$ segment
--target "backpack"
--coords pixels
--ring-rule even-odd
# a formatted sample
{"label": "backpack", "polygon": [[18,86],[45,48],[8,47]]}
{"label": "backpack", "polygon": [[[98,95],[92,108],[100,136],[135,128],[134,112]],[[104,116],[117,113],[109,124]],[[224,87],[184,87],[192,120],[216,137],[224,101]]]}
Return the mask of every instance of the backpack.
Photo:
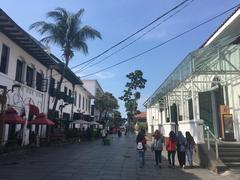
{"label": "backpack", "polygon": [[137,150],[143,150],[143,146],[142,142],[138,142],[137,145]]}

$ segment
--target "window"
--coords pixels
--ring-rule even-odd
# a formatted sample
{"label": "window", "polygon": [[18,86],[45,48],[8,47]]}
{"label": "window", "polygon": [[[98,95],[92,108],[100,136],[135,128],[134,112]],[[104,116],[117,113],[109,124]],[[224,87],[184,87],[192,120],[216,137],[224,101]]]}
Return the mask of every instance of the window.
{"label": "window", "polygon": [[77,92],[75,90],[75,92],[74,95],[75,93],[74,98],[74,105],[77,106]]}
{"label": "window", "polygon": [[85,100],[83,96],[82,101],[82,108],[84,111],[84,106]]}
{"label": "window", "polygon": [[27,86],[28,86],[32,87],[33,85],[33,68],[32,68],[28,66],[27,65],[26,79]]}
{"label": "window", "polygon": [[23,82],[23,62],[21,60],[17,60],[16,69],[16,71],[15,80],[19,82]]}
{"label": "window", "polygon": [[0,68],[0,72],[7,74],[8,62],[9,58],[9,54],[10,50],[8,46],[7,48],[7,46],[3,44],[2,49],[1,57]]}
{"label": "window", "polygon": [[91,102],[89,98],[88,105],[88,110],[90,113],[91,107]]}
{"label": "window", "polygon": [[64,90],[64,92],[67,96],[67,91],[68,89],[65,85]]}
{"label": "window", "polygon": [[51,78],[50,81],[49,93],[52,97],[54,95],[54,91],[55,87],[54,89],[55,82],[55,79],[53,78]]}
{"label": "window", "polygon": [[69,96],[71,97],[72,96],[72,92],[69,88]]}
{"label": "window", "polygon": [[79,106],[78,106],[80,110],[81,106],[81,94],[79,94]]}
{"label": "window", "polygon": [[86,104],[85,103],[86,112],[88,107],[88,102],[87,97],[85,102]]}
{"label": "window", "polygon": [[40,91],[42,91],[42,87],[40,86],[42,86],[43,74],[38,72],[37,71],[36,84],[36,89]]}

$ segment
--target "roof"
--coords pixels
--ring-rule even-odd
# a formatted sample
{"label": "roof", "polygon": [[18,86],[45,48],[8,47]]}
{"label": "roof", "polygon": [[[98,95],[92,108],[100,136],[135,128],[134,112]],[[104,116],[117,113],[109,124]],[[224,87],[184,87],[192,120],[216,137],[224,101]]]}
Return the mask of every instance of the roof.
{"label": "roof", "polygon": [[[83,84],[79,77],[74,73],[67,67],[67,69],[65,73],[65,76],[64,77],[70,82],[74,84],[78,84],[82,85]],[[64,67],[64,63],[58,59],[55,55],[51,54],[50,53],[51,58],[56,62],[59,68],[55,68],[55,70],[59,72],[61,75],[61,71],[62,72]]]}
{"label": "roof", "polygon": [[240,6],[234,12],[214,33],[213,35],[209,37],[207,41],[198,49],[188,54],[164,81],[155,91],[144,103],[145,108],[146,107],[155,103],[156,103],[156,99],[161,99],[168,92],[172,90],[177,87],[180,83],[184,81],[188,78],[194,73],[201,70],[200,64],[207,60],[211,60],[211,57],[217,56],[219,52],[215,50],[217,49],[225,47],[238,43],[240,39],[239,28],[240,30]]}
{"label": "roof", "polygon": [[146,112],[140,112],[140,113],[134,116],[134,118],[139,119],[146,119]]}
{"label": "roof", "polygon": [[240,22],[235,21],[237,20],[235,19],[240,18],[240,5],[220,26],[216,29],[213,33],[200,47],[201,48],[213,42],[217,39],[219,39],[223,38],[227,33],[229,36],[229,32],[228,30],[232,28],[229,26],[234,26],[234,22],[236,24],[240,23]]}
{"label": "roof", "polygon": [[13,21],[0,7],[0,32],[1,32],[14,42],[20,47],[33,57],[42,64],[47,67],[49,67],[49,65],[55,65],[55,62],[51,60],[51,58],[47,52],[40,46],[38,41],[31,36]]}

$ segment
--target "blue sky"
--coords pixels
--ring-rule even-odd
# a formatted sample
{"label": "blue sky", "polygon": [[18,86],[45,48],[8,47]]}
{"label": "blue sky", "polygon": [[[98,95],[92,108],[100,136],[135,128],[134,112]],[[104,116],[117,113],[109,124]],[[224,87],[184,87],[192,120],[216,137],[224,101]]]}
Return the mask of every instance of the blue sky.
{"label": "blue sky", "polygon": [[[63,7],[70,11],[75,12],[81,8],[85,8],[85,13],[83,17],[83,24],[90,25],[101,32],[103,40],[88,41],[89,49],[89,54],[85,56],[77,52],[71,62],[70,66],[83,62],[97,55],[150,22],[183,0],[117,0],[43,0],[39,1],[27,0],[15,1],[17,0],[1,0],[0,7],[19,25],[37,39],[42,39],[36,32],[28,30],[29,25],[40,20],[45,20],[45,13],[59,7]],[[126,81],[126,74],[140,68],[143,72],[144,76],[147,80],[146,88],[141,91],[142,96],[139,102],[141,110],[144,110],[142,104],[156,89],[188,53],[200,47],[200,46],[231,13],[229,13],[201,27],[184,36],[165,45],[143,56],[121,65],[85,79],[97,79],[104,90],[113,93],[115,97],[121,97]],[[165,22],[133,45],[108,59],[100,64],[80,73],[79,75],[85,75],[116,63],[152,47],[216,15],[240,2],[239,0],[196,0],[177,15]],[[60,57],[62,51],[57,47],[51,44],[51,49],[52,53]],[[120,110],[124,115],[124,104],[119,100]]]}

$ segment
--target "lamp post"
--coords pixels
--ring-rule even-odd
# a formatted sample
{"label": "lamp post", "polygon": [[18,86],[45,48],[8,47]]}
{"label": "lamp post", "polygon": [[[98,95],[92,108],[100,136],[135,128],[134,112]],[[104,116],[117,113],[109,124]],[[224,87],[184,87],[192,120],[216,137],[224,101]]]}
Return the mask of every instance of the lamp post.
{"label": "lamp post", "polygon": [[0,85],[1,94],[0,95],[0,103],[1,107],[0,114],[0,143],[3,144],[4,140],[4,131],[5,133],[4,124],[4,119],[6,106],[7,100],[7,95],[9,91],[12,91],[13,92],[15,88],[21,88],[21,85],[17,84],[13,84],[11,89],[7,89],[7,86]]}

